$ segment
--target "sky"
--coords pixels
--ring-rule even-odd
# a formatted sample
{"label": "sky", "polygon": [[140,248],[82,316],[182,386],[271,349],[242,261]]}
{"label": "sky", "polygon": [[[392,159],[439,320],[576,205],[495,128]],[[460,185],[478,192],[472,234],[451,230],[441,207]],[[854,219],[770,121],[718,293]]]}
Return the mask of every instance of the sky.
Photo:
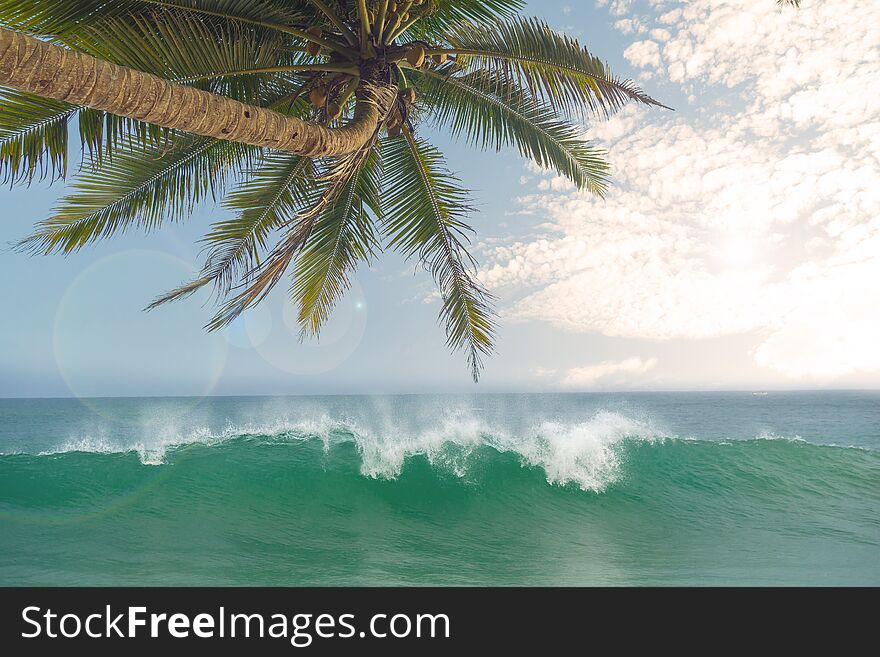
{"label": "sky", "polygon": [[[524,162],[514,151],[480,153],[426,127],[425,132],[447,155],[450,167],[474,193],[476,211],[472,217],[480,278],[496,296],[501,325],[497,354],[488,360],[480,385],[472,383],[463,354],[449,354],[437,316],[440,307],[429,274],[391,254],[361,270],[319,343],[302,342],[283,289],[223,333],[207,334],[201,329],[213,312],[206,295],[146,314],[141,309],[158,294],[187,280],[199,267],[199,239],[210,222],[225,217],[226,210],[208,203],[183,222],[149,234],[130,232],[67,257],[35,257],[0,249],[0,397],[71,396],[320,394],[338,393],[877,388],[880,380],[880,122],[880,4],[855,0],[805,0],[800,10],[777,7],[775,0],[613,0],[583,1],[544,0],[526,10],[582,41],[620,76],[633,79],[675,111],[629,106],[613,117],[583,124],[584,133],[609,152],[615,185],[604,200],[580,193],[565,181]],[[0,190],[0,245],[23,238],[65,193],[64,184],[34,183],[33,187]]]}

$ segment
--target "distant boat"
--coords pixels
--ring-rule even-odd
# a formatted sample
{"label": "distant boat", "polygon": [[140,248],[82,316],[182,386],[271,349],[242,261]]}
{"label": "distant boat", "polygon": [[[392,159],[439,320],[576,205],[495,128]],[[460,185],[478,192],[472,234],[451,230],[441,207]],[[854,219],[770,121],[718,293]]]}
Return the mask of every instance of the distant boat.
{"label": "distant boat", "polygon": [[766,392],[752,392],[752,395],[755,396],[766,396],[770,393]]}

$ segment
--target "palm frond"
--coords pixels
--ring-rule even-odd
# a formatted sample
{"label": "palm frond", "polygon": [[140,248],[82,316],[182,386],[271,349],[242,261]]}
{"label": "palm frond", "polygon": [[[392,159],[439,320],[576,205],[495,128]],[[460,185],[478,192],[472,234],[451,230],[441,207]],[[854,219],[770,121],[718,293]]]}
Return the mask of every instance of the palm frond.
{"label": "palm frond", "polygon": [[316,202],[299,214],[285,222],[286,232],[259,267],[248,273],[241,292],[222,306],[206,327],[212,331],[224,328],[244,312],[264,300],[276,285],[305,247],[319,219],[339,198],[369,156],[375,142],[375,134],[373,139],[352,154],[336,159],[322,179],[325,185]]}
{"label": "palm frond", "polygon": [[301,22],[313,14],[306,0],[72,0],[0,0],[0,24],[11,29],[32,32],[46,36],[60,37],[74,35],[85,27],[93,27],[108,19],[118,18],[123,19],[144,14],[157,8],[185,11],[222,20],[244,22],[269,28],[274,24],[279,27],[291,26]]}
{"label": "palm frond", "polygon": [[282,153],[270,153],[261,162],[259,168],[240,185],[224,202],[225,207],[238,213],[235,218],[215,223],[204,241],[210,248],[203,275],[217,283],[225,294],[235,282],[260,264],[260,253],[266,249],[269,235],[288,222],[303,208],[315,202],[317,194],[315,163],[308,158]]}
{"label": "palm frond", "polygon": [[154,299],[144,310],[150,311],[170,302],[184,299],[194,294],[213,281],[209,278],[199,278],[167,292]]}
{"label": "palm frond", "polygon": [[81,108],[78,115],[80,137],[83,148],[88,150],[89,160],[94,167],[100,166],[105,156],[111,159],[116,150],[147,149],[159,149],[170,143],[174,136],[172,131],[162,127],[88,108]]}
{"label": "palm frond", "polygon": [[336,303],[350,287],[349,274],[360,261],[368,260],[379,246],[372,217],[381,217],[380,193],[381,171],[378,154],[374,149],[346,184],[338,200],[324,211],[298,260],[291,294],[299,306],[299,318],[304,334],[318,335]]}
{"label": "palm frond", "polygon": [[109,159],[98,169],[81,173],[72,185],[73,192],[64,198],[53,216],[39,223],[34,234],[20,242],[19,248],[35,253],[73,252],[98,239],[108,237],[134,226],[149,229],[157,228],[165,219],[174,219],[192,211],[196,203],[208,195],[218,192],[228,172],[253,152],[253,148],[230,142],[186,136],[178,138],[170,144],[143,151],[133,146]]}
{"label": "palm frond", "polygon": [[554,30],[540,19],[514,18],[507,21],[490,24],[469,23],[453,26],[446,35],[451,48],[447,52],[457,55],[457,66],[468,71],[482,69],[501,75],[505,78],[518,80],[534,95],[558,110],[573,114],[581,113],[585,107],[594,112],[606,115],[615,111],[630,101],[665,107],[641,90],[632,81],[616,78],[599,58],[593,55],[575,39]]}
{"label": "palm frond", "polygon": [[260,255],[267,247],[267,241],[271,232],[289,221],[301,207],[307,207],[315,195],[314,164],[310,159],[285,153],[272,152],[264,156],[255,170],[243,179],[236,190],[224,200],[224,206],[238,213],[234,218],[216,222],[203,240],[208,249],[206,261],[198,278],[160,296],[148,306],[147,310],[188,297],[200,288],[213,284],[219,297],[227,294],[238,280],[245,279],[248,273],[260,264]]}
{"label": "palm frond", "polygon": [[68,127],[70,119],[77,113],[78,107],[12,90],[0,89],[0,177],[4,182],[13,183],[24,181],[29,183],[36,177],[43,178],[49,176],[63,178],[66,174],[68,159]]}
{"label": "palm frond", "polygon": [[493,313],[490,296],[475,278],[473,260],[467,253],[465,245],[470,228],[464,221],[469,208],[469,194],[459,187],[459,181],[445,169],[441,153],[424,141],[415,138],[406,128],[402,136],[384,142],[382,152],[385,176],[390,182],[384,190],[385,212],[384,232],[389,238],[389,247],[398,249],[407,257],[417,257],[433,275],[438,285],[443,301],[440,317],[445,326],[449,348],[466,350],[473,377],[477,381],[482,365],[482,358],[494,350]]}
{"label": "palm frond", "polygon": [[426,69],[412,76],[426,105],[432,109],[439,124],[455,136],[463,136],[474,145],[486,149],[492,147],[499,150],[506,145],[515,145],[521,154],[543,167],[551,168],[574,183],[580,189],[603,196],[609,183],[609,168],[604,152],[583,139],[578,128],[556,117],[553,109],[537,101],[514,83],[495,73],[477,71],[463,76],[453,77],[454,64],[438,71]]}
{"label": "palm frond", "polygon": [[444,34],[451,26],[463,23],[490,24],[500,20],[507,20],[523,9],[526,3],[522,0],[428,0],[429,6],[423,19],[419,21],[406,33],[408,37],[434,42],[442,39]]}
{"label": "palm frond", "polygon": [[193,86],[252,104],[259,96],[259,85],[270,80],[268,75],[240,75],[242,71],[256,70],[296,63],[297,57],[284,47],[284,36],[276,32],[257,30],[227,22],[212,23],[201,20],[191,14],[177,11],[155,10],[151,14],[121,18],[109,18],[97,25],[81,29],[76,48],[102,59],[177,82],[198,81]]}
{"label": "palm frond", "polygon": [[127,20],[163,9],[186,13],[207,22],[246,25],[256,29],[292,36],[301,43],[313,42],[328,50],[354,55],[353,51],[335,39],[315,37],[304,30],[304,26],[316,24],[319,20],[316,8],[307,0],[76,0],[0,0],[0,25],[14,30],[30,32],[75,47],[82,44],[83,30],[96,27],[111,19]]}
{"label": "palm frond", "polygon": [[65,178],[67,173],[71,125],[78,125],[82,148],[87,149],[92,165],[99,165],[104,154],[109,155],[123,143],[128,147],[136,143],[139,147],[158,146],[171,135],[167,130],[140,122],[12,90],[0,90],[0,179],[13,184],[22,182],[29,183],[35,178]]}

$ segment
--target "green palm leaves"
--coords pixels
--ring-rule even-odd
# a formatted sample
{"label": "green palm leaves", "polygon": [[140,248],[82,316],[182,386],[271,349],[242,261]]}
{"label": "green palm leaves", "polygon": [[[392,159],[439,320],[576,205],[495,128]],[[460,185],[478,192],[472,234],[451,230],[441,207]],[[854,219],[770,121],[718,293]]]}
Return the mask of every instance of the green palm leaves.
{"label": "green palm leaves", "polygon": [[423,265],[436,282],[441,300],[440,315],[450,349],[464,351],[475,380],[494,345],[495,323],[491,296],[479,282],[476,265],[469,253],[471,198],[424,133],[430,126],[483,149],[515,148],[523,157],[568,179],[580,190],[602,196],[608,188],[610,171],[602,151],[583,138],[583,129],[569,118],[586,113],[607,115],[628,102],[660,105],[630,82],[618,79],[585,47],[538,20],[517,17],[523,0],[425,0],[418,2],[307,0],[0,0],[0,27],[28,32],[105,60],[335,129],[352,119],[362,84],[396,85],[396,101],[366,144],[347,156],[321,160],[157,128],[136,121],[0,88],[0,175],[8,182],[28,182],[39,176],[64,177],[68,171],[69,131],[78,127],[82,148],[89,152],[57,211],[20,245],[33,253],[71,253],[97,240],[131,229],[154,230],[165,221],[182,220],[198,202],[226,195],[221,205],[229,215],[213,223],[204,239],[204,264],[197,278],[155,299],[150,309],[209,287],[220,307],[207,326],[217,330],[260,301],[286,277],[304,336],[317,336],[351,283],[355,270],[388,247]]}
{"label": "green palm leaves", "polygon": [[72,192],[64,199],[54,215],[38,224],[36,232],[22,242],[21,246],[33,252],[48,254],[54,252],[71,253],[96,240],[109,237],[134,226],[149,230],[156,228],[167,218],[179,218],[190,213],[199,201],[221,190],[226,175],[245,160],[251,148],[234,143],[204,138],[182,137],[168,144],[161,144],[144,150],[128,145],[125,151],[116,154],[97,170],[85,172],[72,184]]}
{"label": "green palm leaves", "polygon": [[207,250],[204,267],[198,278],[160,296],[149,305],[148,310],[185,297],[212,283],[221,298],[226,295],[257,266],[273,232],[295,216],[299,208],[308,206],[313,197],[314,163],[308,158],[282,153],[269,153],[224,201],[224,207],[237,213],[234,218],[216,222],[204,239]]}
{"label": "green palm leaves", "polygon": [[182,15],[196,15],[256,25],[273,25],[284,27],[294,24],[307,18],[299,9],[308,4],[306,0],[120,0],[112,1],[92,0],[0,0],[0,24],[10,28],[63,39],[78,34],[81,30],[99,26],[109,19],[116,19],[147,15],[158,10],[169,10],[178,12]]}
{"label": "green palm leaves", "polygon": [[607,189],[609,169],[602,152],[582,139],[579,128],[557,118],[551,109],[502,76],[482,70],[455,77],[448,75],[450,67],[417,72],[414,82],[432,109],[439,125],[455,136],[462,136],[475,146],[485,149],[515,146],[523,156],[546,168],[551,168],[581,188],[602,196]]}
{"label": "green palm leaves", "polygon": [[336,202],[328,207],[316,223],[314,230],[300,257],[295,271],[291,294],[299,306],[299,320],[304,334],[318,335],[324,323],[328,320],[334,306],[350,287],[350,276],[360,262],[368,261],[381,248],[375,218],[381,217],[381,196],[382,174],[378,152],[372,151],[346,182]]}
{"label": "green palm leaves", "polygon": [[28,94],[0,89],[0,176],[7,182],[31,181],[35,177],[49,175],[63,177],[67,171],[68,135],[69,120],[79,109],[61,102],[42,99]]}
{"label": "green palm leaves", "polygon": [[546,101],[555,109],[572,114],[582,113],[586,109],[608,115],[630,101],[651,105],[663,106],[631,82],[618,79],[610,73],[603,62],[579,44],[577,40],[557,32],[541,20],[520,18],[488,25],[467,23],[455,26],[446,36],[450,45],[449,49],[437,48],[437,52],[457,55],[456,65],[467,70],[485,71],[497,74],[505,79],[520,81],[532,96]]}
{"label": "green palm leaves", "polygon": [[414,24],[410,30],[415,37],[430,42],[435,42],[441,39],[451,27],[465,23],[479,24],[496,22],[500,19],[509,19],[515,16],[526,4],[524,0],[434,0],[431,4],[431,9],[423,19]]}
{"label": "green palm leaves", "polygon": [[197,87],[246,102],[258,100],[259,90],[268,83],[267,74],[235,75],[239,72],[299,63],[300,58],[296,52],[285,48],[283,35],[273,31],[259,30],[229,22],[195,20],[183,13],[165,10],[143,15],[108,18],[81,31],[82,36],[77,39],[81,50],[99,58],[175,81],[190,83]]}
{"label": "green palm leaves", "polygon": [[223,292],[227,292],[251,269],[260,264],[260,254],[267,250],[272,233],[294,217],[301,208],[308,207],[314,198],[314,184],[315,168],[312,160],[300,156],[270,152],[252,175],[246,178],[224,203],[226,208],[239,214],[234,218],[216,223],[204,239],[209,248],[204,275],[215,281]]}
{"label": "green palm leaves", "polygon": [[466,251],[465,242],[470,229],[466,222],[470,199],[456,179],[444,167],[441,153],[422,140],[418,140],[407,130],[403,136],[389,141],[383,149],[388,168],[394,175],[394,184],[385,194],[388,216],[383,225],[389,236],[391,246],[399,248],[409,257],[416,257],[431,272],[438,284],[442,298],[441,318],[446,327],[448,346],[465,351],[475,380],[479,377],[482,357],[493,351],[493,315],[488,295],[474,277],[472,261]]}

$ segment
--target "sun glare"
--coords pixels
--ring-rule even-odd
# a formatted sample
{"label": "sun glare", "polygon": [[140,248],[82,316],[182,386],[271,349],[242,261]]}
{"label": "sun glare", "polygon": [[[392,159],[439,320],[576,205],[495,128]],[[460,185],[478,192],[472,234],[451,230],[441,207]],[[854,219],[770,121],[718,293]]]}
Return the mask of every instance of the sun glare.
{"label": "sun glare", "polygon": [[731,269],[744,269],[754,266],[758,260],[759,248],[755,241],[746,237],[735,235],[726,235],[720,243],[719,254],[722,265],[726,268]]}

